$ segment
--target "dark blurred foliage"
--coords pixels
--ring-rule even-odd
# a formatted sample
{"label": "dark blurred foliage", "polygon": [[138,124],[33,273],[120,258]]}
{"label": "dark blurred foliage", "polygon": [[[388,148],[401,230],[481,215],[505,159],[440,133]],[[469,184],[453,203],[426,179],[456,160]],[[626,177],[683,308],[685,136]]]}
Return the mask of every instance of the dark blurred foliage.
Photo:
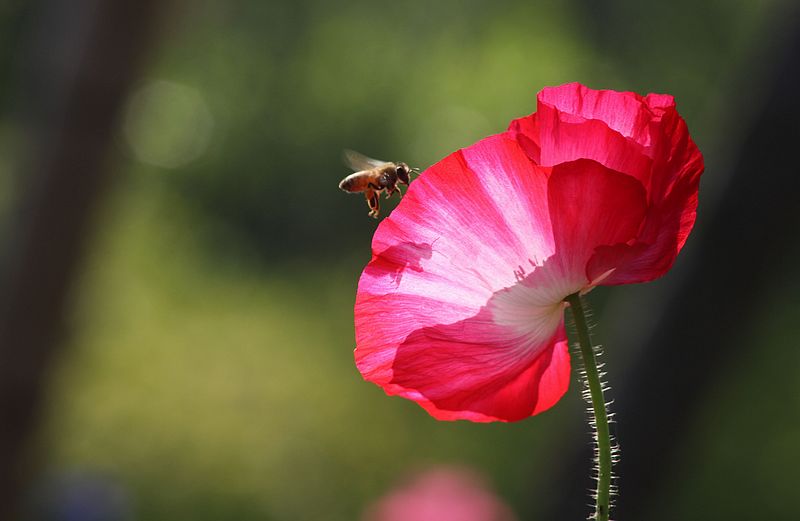
{"label": "dark blurred foliage", "polygon": [[15,81],[19,65],[18,54],[25,40],[24,35],[25,28],[29,23],[30,10],[24,0],[11,0],[0,4],[0,238],[5,239],[6,234],[7,214],[13,204],[16,191],[16,183],[12,175],[14,154],[20,140],[18,135],[8,117],[13,113],[13,101],[17,85]]}
{"label": "dark blurred foliage", "polygon": [[24,40],[24,30],[30,23],[30,4],[22,0],[9,0],[0,4],[0,106],[7,110],[10,93],[15,85],[11,82],[15,71],[14,66],[20,64],[15,60],[21,48],[21,44]]}
{"label": "dark blurred foliage", "polygon": [[[513,113],[533,110],[534,82],[509,80],[540,76],[535,67],[520,71],[509,65],[525,66],[530,60],[505,32],[512,31],[537,44],[542,39],[540,28],[523,26],[521,21],[534,18],[536,8],[522,2],[437,2],[416,5],[366,2],[331,3],[309,2],[213,4],[181,11],[172,49],[161,65],[173,78],[191,83],[207,93],[210,107],[217,116],[219,138],[209,151],[209,159],[196,168],[186,168],[171,179],[177,189],[245,240],[267,258],[282,259],[311,254],[321,257],[342,253],[363,242],[373,223],[363,218],[365,204],[359,198],[331,191],[347,172],[340,161],[341,149],[350,146],[372,156],[424,166],[488,132],[498,131]],[[527,106],[517,108],[508,97],[509,92],[526,94]],[[488,43],[514,52],[512,57],[486,48]],[[490,123],[489,114],[501,114]]]}

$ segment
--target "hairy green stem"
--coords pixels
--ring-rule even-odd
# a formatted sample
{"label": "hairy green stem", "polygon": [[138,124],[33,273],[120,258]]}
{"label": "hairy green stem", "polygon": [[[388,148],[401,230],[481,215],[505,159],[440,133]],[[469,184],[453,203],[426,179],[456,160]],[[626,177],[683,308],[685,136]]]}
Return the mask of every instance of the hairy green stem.
{"label": "hairy green stem", "polygon": [[594,518],[598,521],[608,521],[609,517],[610,505],[612,461],[612,443],[609,429],[608,416],[602,383],[595,356],[595,350],[591,344],[586,315],[580,294],[576,293],[567,297],[565,301],[569,303],[574,319],[584,370],[583,374],[585,387],[588,392],[594,419],[594,431],[596,447],[596,470],[597,488],[595,496],[595,509]]}

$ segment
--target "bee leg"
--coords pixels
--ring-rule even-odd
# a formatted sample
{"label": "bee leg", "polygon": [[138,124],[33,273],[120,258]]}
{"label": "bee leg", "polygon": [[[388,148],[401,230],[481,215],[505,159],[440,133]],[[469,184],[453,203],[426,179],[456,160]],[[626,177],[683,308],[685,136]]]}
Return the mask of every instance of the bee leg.
{"label": "bee leg", "polygon": [[376,219],[378,218],[380,210],[379,198],[379,194],[375,193],[373,197],[372,203],[371,205],[373,214],[372,217]]}
{"label": "bee leg", "polygon": [[380,198],[378,198],[378,194],[375,194],[369,204],[369,206],[372,210],[369,212],[369,216],[374,219],[378,219],[378,215],[381,211]]}
{"label": "bee leg", "polygon": [[370,214],[371,216],[373,206],[372,201],[373,196],[374,198],[374,190],[370,188],[369,188],[364,191],[365,198],[369,208],[370,208]]}
{"label": "bee leg", "polygon": [[370,208],[369,217],[377,218],[379,214],[379,193],[374,191],[370,189],[365,192],[365,195],[368,205]]}

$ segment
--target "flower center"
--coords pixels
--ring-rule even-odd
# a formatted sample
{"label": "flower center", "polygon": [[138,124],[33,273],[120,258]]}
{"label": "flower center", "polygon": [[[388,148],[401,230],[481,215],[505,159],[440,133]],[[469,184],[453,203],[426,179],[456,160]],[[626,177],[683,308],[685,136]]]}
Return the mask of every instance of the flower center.
{"label": "flower center", "polygon": [[518,345],[525,350],[535,350],[541,346],[545,346],[562,322],[564,309],[569,305],[563,300],[572,293],[590,291],[599,280],[590,283],[583,274],[575,273],[563,268],[557,258],[551,257],[540,266],[512,286],[503,289],[495,293],[490,300],[488,306],[495,324],[502,326],[518,339]]}

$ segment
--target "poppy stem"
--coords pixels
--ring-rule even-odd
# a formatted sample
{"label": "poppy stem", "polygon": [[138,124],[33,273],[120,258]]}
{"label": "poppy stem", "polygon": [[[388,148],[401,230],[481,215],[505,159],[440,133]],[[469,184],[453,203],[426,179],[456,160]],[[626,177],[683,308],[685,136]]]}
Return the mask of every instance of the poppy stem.
{"label": "poppy stem", "polygon": [[597,490],[595,496],[595,512],[593,518],[598,521],[608,521],[610,510],[612,455],[612,443],[609,427],[607,407],[604,396],[604,387],[601,381],[601,374],[598,369],[595,350],[591,343],[586,313],[579,292],[569,296],[564,300],[569,304],[574,319],[583,366],[584,398],[590,403],[593,416],[592,426],[594,434]]}

